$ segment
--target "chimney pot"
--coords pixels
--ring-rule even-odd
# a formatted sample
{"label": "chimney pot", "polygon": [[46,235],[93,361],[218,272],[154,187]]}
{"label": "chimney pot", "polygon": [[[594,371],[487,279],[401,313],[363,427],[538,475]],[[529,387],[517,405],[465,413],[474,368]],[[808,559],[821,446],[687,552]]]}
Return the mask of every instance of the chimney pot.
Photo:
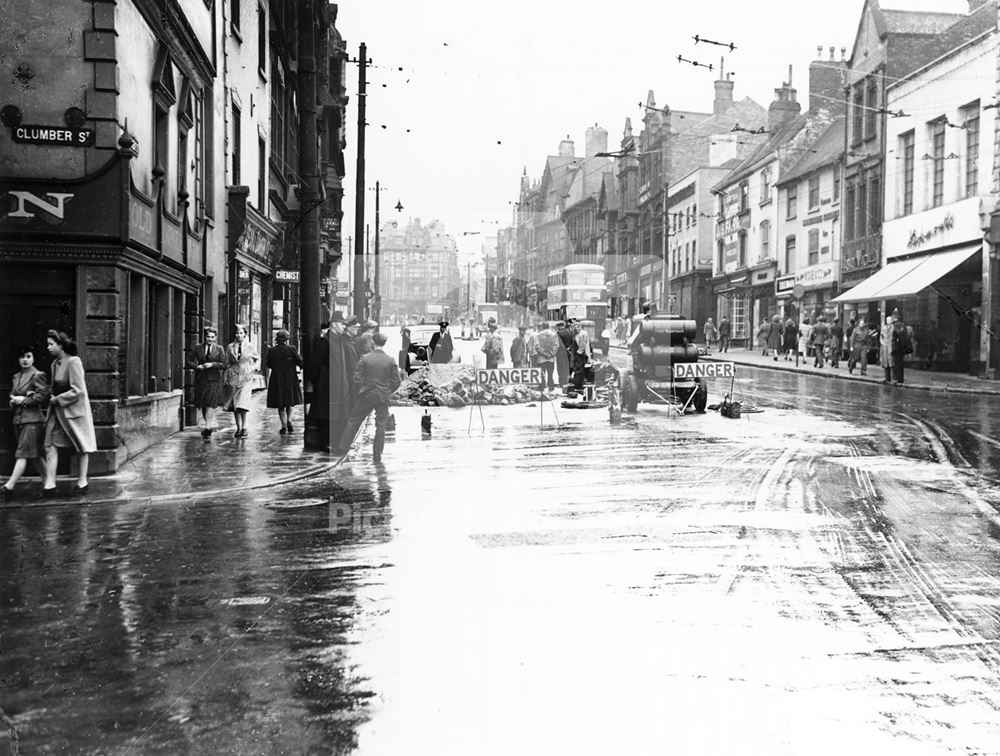
{"label": "chimney pot", "polygon": [[835,47],[830,45],[829,50],[829,60],[834,62],[835,58]]}
{"label": "chimney pot", "polygon": [[823,59],[822,58],[822,51],[823,49],[822,45],[818,45],[817,48],[817,60]]}

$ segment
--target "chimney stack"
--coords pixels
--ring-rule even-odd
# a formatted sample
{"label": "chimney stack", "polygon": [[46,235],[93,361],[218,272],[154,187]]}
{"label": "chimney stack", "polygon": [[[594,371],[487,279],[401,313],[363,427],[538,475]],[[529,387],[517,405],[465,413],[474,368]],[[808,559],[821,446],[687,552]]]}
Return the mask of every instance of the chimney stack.
{"label": "chimney stack", "polygon": [[715,98],[712,112],[716,115],[721,115],[733,105],[733,98],[734,84],[724,70],[724,58],[720,58],[720,72],[719,79],[714,82],[715,92]]}
{"label": "chimney stack", "polygon": [[768,131],[772,134],[794,118],[800,113],[801,107],[796,98],[796,91],[792,85],[792,66],[789,65],[789,80],[783,83],[782,87],[775,89],[775,99],[771,104],[768,111]]}
{"label": "chimney stack", "polygon": [[831,46],[829,50],[830,54],[829,60],[822,60],[818,59],[810,64],[809,71],[809,111],[814,112],[819,109],[825,109],[834,115],[846,113],[843,91],[847,78],[847,64],[845,60],[838,61],[834,59],[835,47]]}
{"label": "chimney stack", "polygon": [[568,133],[566,137],[560,144],[558,154],[561,157],[575,157],[575,147],[574,142],[570,139]]}
{"label": "chimney stack", "polygon": [[588,127],[586,131],[586,147],[585,158],[593,158],[598,152],[608,152],[608,132],[595,123],[593,127]]}

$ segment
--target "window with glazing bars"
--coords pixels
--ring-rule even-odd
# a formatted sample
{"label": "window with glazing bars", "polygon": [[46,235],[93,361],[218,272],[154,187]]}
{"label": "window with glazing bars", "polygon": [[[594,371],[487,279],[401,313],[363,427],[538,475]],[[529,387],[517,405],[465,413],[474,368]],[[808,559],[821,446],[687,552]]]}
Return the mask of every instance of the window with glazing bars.
{"label": "window with glazing bars", "polygon": [[913,130],[900,136],[900,149],[903,165],[903,191],[902,214],[907,215],[913,213],[914,168],[915,169],[914,155],[915,147]]}
{"label": "window with glazing bars", "polygon": [[970,197],[976,195],[978,191],[979,174],[978,169],[978,158],[980,139],[980,119],[979,115],[980,107],[978,101],[962,109],[965,117],[964,124],[966,132],[965,179],[965,196]]}
{"label": "window with glazing bars", "polygon": [[945,119],[940,119],[930,124],[930,133],[932,149],[931,155],[933,162],[932,185],[932,207],[939,207],[943,202],[944,187],[945,149]]}
{"label": "window with glazing bars", "polygon": [[808,201],[809,209],[811,210],[819,207],[820,203],[820,183],[819,176],[814,176],[809,178],[808,183]]}

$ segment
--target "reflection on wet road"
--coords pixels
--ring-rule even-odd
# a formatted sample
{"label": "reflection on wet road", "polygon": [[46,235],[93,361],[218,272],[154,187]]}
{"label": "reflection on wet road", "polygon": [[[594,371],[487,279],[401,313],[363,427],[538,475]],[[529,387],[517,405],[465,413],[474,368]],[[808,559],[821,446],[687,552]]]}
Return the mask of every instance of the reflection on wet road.
{"label": "reflection on wet road", "polygon": [[996,517],[1000,414],[984,397],[938,395],[763,371],[746,371],[735,393],[766,410],[734,422],[716,414],[675,418],[651,406],[614,428],[601,410],[547,412],[541,428],[537,407],[485,407],[485,431],[465,411],[437,410],[432,438],[421,438],[417,408],[395,410],[399,428],[380,468],[358,449],[345,467],[320,480],[193,504],[5,510],[0,516],[1,708],[16,723],[24,752],[478,754],[551,753],[1000,753],[1000,552]]}

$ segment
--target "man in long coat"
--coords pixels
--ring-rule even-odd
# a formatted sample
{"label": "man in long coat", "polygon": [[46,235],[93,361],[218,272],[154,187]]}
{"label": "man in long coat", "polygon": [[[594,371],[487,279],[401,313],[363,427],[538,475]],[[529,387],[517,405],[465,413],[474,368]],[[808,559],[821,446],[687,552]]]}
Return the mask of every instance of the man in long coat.
{"label": "man in long coat", "polygon": [[334,312],[325,338],[318,342],[308,368],[310,379],[314,387],[314,399],[309,411],[307,421],[318,426],[319,446],[325,449],[329,448],[331,439],[339,439],[346,426],[350,413],[353,392],[352,387],[354,370],[358,359],[357,352],[346,332],[346,322],[342,313]]}
{"label": "man in long coat", "polygon": [[429,343],[429,347],[431,351],[431,357],[430,362],[433,364],[445,364],[450,362],[453,357],[454,348],[452,338],[448,330],[449,323],[446,321],[439,321],[439,331],[432,335]]}

